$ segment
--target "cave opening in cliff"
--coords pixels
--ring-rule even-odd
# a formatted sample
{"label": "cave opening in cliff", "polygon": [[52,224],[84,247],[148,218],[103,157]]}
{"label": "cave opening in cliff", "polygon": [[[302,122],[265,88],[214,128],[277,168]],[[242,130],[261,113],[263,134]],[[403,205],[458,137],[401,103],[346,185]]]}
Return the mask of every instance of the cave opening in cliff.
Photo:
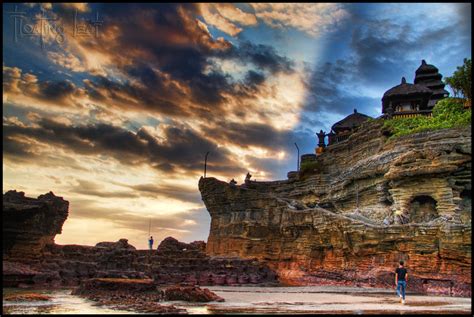
{"label": "cave opening in cliff", "polygon": [[472,207],[471,202],[471,190],[465,189],[460,193],[460,198],[462,199],[461,204],[461,208],[464,210],[468,210],[470,211]]}
{"label": "cave opening in cliff", "polygon": [[438,217],[438,214],[436,209],[437,201],[430,196],[426,195],[421,195],[413,198],[411,201],[409,211],[410,209],[410,216],[411,222],[419,223],[420,222],[427,222],[432,220]]}

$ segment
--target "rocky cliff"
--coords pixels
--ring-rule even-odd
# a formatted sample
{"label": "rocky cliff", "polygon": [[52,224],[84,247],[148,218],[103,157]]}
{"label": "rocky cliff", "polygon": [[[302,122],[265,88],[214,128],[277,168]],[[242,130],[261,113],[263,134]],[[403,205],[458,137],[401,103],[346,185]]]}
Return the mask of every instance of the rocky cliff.
{"label": "rocky cliff", "polygon": [[37,199],[25,197],[24,192],[19,192],[13,190],[6,192],[3,196],[3,212],[2,216],[3,224],[3,251],[4,259],[9,259],[13,260],[18,259],[34,261],[42,256],[42,251],[46,245],[50,245],[54,243],[54,238],[56,234],[61,233],[62,226],[68,215],[69,202],[57,197],[51,192],[44,195],[40,195]]}
{"label": "rocky cliff", "polygon": [[72,245],[54,245],[54,236],[59,233],[68,213],[68,202],[51,194],[41,195],[36,199],[25,197],[24,193],[10,191],[4,194],[3,207],[3,244],[3,285],[11,287],[46,286],[76,286],[83,280],[91,278],[121,278],[134,279],[152,278],[155,285],[166,284],[210,285],[267,284],[277,284],[276,274],[265,265],[251,259],[243,259],[236,257],[211,257],[204,253],[206,242],[198,241],[187,244],[170,237],[162,241],[157,250],[138,250],[124,239],[114,242],[100,242],[94,246]]}
{"label": "rocky cliff", "polygon": [[471,129],[449,129],[415,134],[391,140],[378,119],[362,126],[345,141],[329,147],[320,155],[302,155],[302,165],[307,169],[298,173],[290,172],[288,180],[269,182],[251,182],[238,186],[210,178],[200,178],[199,187],[203,200],[212,218],[210,232],[206,248],[208,254],[247,257],[256,257],[277,271],[281,281],[294,285],[335,284],[390,286],[394,283],[394,270],[399,260],[405,260],[410,274],[409,290],[467,296],[471,295]]}

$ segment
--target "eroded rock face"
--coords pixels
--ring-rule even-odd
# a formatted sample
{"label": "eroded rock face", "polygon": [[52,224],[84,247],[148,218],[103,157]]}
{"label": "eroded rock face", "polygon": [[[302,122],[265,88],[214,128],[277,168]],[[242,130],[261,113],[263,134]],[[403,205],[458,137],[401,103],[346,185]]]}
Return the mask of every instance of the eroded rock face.
{"label": "eroded rock face", "polygon": [[133,248],[118,248],[96,247],[76,245],[48,245],[44,251],[45,256],[39,259],[37,263],[3,261],[3,274],[4,286],[14,287],[19,286],[78,286],[81,281],[92,278],[136,279],[153,279],[153,283],[157,285],[170,285],[174,284],[193,285],[225,285],[258,284],[272,285],[277,284],[276,274],[267,266],[252,259],[241,259],[237,257],[208,257],[202,249],[206,246],[200,242],[187,244],[178,242],[189,247],[182,249],[171,248],[164,250],[137,250]]}
{"label": "eroded rock face", "polygon": [[4,259],[11,260],[19,259],[33,261],[41,257],[45,246],[53,244],[55,235],[61,232],[62,226],[68,215],[68,210],[69,202],[64,200],[60,197],[55,196],[52,192],[44,195],[40,195],[37,199],[25,197],[24,192],[19,192],[12,190],[7,192],[3,196],[3,212],[2,216],[3,224],[3,253]]}
{"label": "eroded rock face", "polygon": [[355,132],[348,140],[330,147],[321,155],[317,157],[314,171],[288,180],[269,182],[252,182],[239,186],[231,186],[214,178],[200,178],[199,187],[203,200],[211,216],[211,228],[206,249],[209,255],[233,256],[258,258],[277,271],[281,281],[293,285],[329,284],[366,285],[392,287],[394,280],[394,271],[399,260],[405,260],[410,274],[410,290],[415,291],[466,296],[471,295],[471,134],[470,129],[449,129],[406,136],[388,143],[379,122],[373,122]]}
{"label": "eroded rock face", "polygon": [[277,284],[276,274],[265,265],[250,259],[241,259],[233,257],[210,257],[205,254],[206,243],[202,241],[184,243],[170,237],[162,241],[157,250],[138,250],[124,239],[114,242],[101,242],[93,246],[71,245],[54,245],[54,236],[61,231],[61,227],[67,216],[68,202],[50,193],[34,199],[25,197],[24,193],[10,191],[5,194],[3,203],[4,237],[3,284],[8,287],[57,286],[78,286],[81,281],[94,278],[133,279],[153,279],[153,283],[157,285],[183,284],[190,285]]}

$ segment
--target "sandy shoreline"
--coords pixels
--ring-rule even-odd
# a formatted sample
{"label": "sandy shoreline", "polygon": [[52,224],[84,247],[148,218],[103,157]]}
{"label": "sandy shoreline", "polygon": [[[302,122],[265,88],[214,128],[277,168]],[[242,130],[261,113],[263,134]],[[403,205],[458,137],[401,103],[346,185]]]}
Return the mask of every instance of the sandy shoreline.
{"label": "sandy shoreline", "polygon": [[[405,306],[401,304],[393,289],[366,288],[327,286],[292,287],[208,286],[209,289],[225,299],[225,302],[191,303],[178,301],[168,302],[160,302],[160,304],[171,304],[177,307],[184,308],[191,314],[255,313],[308,314],[450,314],[471,314],[471,298],[450,297],[412,294],[408,293]],[[79,313],[123,313],[123,312],[102,307],[94,306],[92,302],[70,294],[70,290],[36,290],[44,294],[49,294],[52,298],[51,302],[38,304],[26,302],[11,303],[3,301],[3,309],[7,308],[8,313],[41,313],[45,314],[64,313],[74,314]],[[7,289],[15,292],[21,290]]]}

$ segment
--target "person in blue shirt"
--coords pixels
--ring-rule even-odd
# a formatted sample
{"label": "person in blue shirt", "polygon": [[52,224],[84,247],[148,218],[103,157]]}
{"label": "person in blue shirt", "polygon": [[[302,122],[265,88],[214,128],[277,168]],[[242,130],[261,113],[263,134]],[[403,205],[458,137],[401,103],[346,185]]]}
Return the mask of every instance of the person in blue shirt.
{"label": "person in blue shirt", "polygon": [[153,245],[154,241],[152,236],[150,236],[149,243],[149,249],[152,250],[153,249]]}

